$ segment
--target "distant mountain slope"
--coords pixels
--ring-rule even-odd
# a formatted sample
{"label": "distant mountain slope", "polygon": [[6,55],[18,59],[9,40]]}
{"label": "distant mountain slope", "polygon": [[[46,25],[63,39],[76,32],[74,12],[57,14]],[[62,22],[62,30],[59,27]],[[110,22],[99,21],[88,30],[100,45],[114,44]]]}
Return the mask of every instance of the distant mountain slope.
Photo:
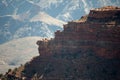
{"label": "distant mountain slope", "polygon": [[63,24],[65,24],[65,22],[54,18],[44,12],[41,12],[39,13],[35,16],[32,18],[31,18],[30,22],[33,22],[40,21],[50,25],[55,25],[56,26],[63,27]]}
{"label": "distant mountain slope", "polygon": [[27,38],[22,38],[14,40],[11,41],[4,44],[0,45],[0,73],[2,72],[6,72],[9,68],[13,68],[20,65],[21,64],[27,63],[26,62],[31,60],[33,57],[38,55],[38,52],[36,42],[38,40],[43,38],[39,37],[25,37]]}
{"label": "distant mountain slope", "polygon": [[[46,13],[45,12],[41,12],[31,18],[29,21],[25,21],[21,19],[23,19],[21,16],[23,15],[16,15],[16,13],[11,15],[0,16],[0,21],[3,21],[0,23],[1,25],[0,30],[0,34],[1,40],[0,38],[0,43],[3,43],[10,40],[21,38],[31,36],[36,36],[45,37],[50,38],[48,37],[53,37],[53,33],[58,29],[62,30],[60,29],[62,29],[62,25],[66,23],[65,22],[52,17]],[[3,19],[8,19],[8,18],[11,20],[6,20],[6,21]],[[20,17],[16,17],[17,16],[18,16]]]}

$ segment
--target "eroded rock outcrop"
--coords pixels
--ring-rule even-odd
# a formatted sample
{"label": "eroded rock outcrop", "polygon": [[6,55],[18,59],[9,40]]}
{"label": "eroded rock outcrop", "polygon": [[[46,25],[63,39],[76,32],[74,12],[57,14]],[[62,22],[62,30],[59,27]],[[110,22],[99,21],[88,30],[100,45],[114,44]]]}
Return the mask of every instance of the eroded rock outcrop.
{"label": "eroded rock outcrop", "polygon": [[119,70],[120,64],[120,14],[120,8],[118,7],[109,6],[100,8],[92,10],[91,10],[89,14],[85,16],[81,17],[81,19],[76,21],[72,21],[67,24],[64,25],[64,30],[62,31],[56,31],[55,34],[55,38],[53,39],[46,39],[38,41],[37,44],[39,46],[38,50],[40,54],[40,56],[33,58],[33,60],[26,64],[23,72],[23,76],[27,77],[28,79],[39,78],[37,79],[50,80],[120,80],[120,68]]}
{"label": "eroded rock outcrop", "polygon": [[79,49],[85,49],[90,48],[95,51],[97,55],[108,58],[119,57],[120,57],[119,52],[120,52],[119,48],[120,48],[120,14],[120,8],[116,7],[108,6],[106,7],[100,8],[89,11],[91,12],[87,15],[89,16],[83,16],[80,20],[76,21],[68,22],[68,24],[64,25],[64,29],[63,31],[59,31],[55,32],[55,38],[50,40],[44,39],[46,40],[40,41],[37,42],[37,43],[39,46],[39,51],[40,55],[51,55],[55,53],[60,54],[63,50],[65,53],[68,52],[74,53],[79,51]]}

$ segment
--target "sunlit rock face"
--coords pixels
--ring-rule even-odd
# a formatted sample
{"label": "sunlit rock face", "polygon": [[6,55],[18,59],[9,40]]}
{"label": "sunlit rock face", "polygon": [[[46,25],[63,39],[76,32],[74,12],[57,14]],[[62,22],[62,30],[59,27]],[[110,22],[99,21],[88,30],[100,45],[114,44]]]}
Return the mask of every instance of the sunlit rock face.
{"label": "sunlit rock face", "polygon": [[104,7],[96,9],[91,10],[89,14],[85,16],[81,17],[81,19],[76,21],[72,21],[67,24],[64,25],[64,30],[62,31],[56,31],[55,34],[55,38],[51,39],[44,39],[37,42],[37,44],[39,47],[38,49],[40,56],[33,58],[30,62],[25,65],[25,69],[23,71],[23,76],[29,79],[39,78],[45,80],[55,79],[62,80],[60,79],[67,80],[119,80],[120,78],[120,69],[119,71],[120,63],[120,35],[120,19],[118,13],[120,12],[120,8],[119,7],[107,6],[108,7]]}
{"label": "sunlit rock face", "polygon": [[40,55],[51,55],[54,53],[64,53],[68,52],[73,53],[79,52],[80,49],[84,50],[85,49],[89,49],[89,48],[95,52],[96,54],[96,55],[107,58],[113,58],[120,57],[119,52],[120,52],[119,47],[120,49],[120,35],[120,18],[119,12],[120,14],[120,9],[119,7],[107,6],[108,7],[104,7],[92,10],[91,11],[87,16],[83,16],[80,20],[76,21],[68,22],[69,23],[64,25],[64,29],[62,32],[60,31],[55,32],[55,38],[50,40],[44,39],[46,40],[40,41],[37,42],[37,43],[39,46],[39,51]]}

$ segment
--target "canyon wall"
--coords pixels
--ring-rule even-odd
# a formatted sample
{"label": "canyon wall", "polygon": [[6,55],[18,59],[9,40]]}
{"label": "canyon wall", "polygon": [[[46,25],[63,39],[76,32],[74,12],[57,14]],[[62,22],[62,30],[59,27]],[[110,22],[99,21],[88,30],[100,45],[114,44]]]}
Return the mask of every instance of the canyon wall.
{"label": "canyon wall", "polygon": [[119,12],[120,14],[120,9],[119,7],[107,6],[108,7],[104,7],[96,9],[91,10],[89,14],[81,17],[81,19],[74,21],[69,22],[62,27],[64,27],[63,31],[59,31],[59,30],[55,32],[55,37],[52,39],[45,39],[37,41],[38,49],[40,55],[36,57],[35,57],[29,62],[25,64],[23,71],[21,71],[21,78],[23,78],[26,80],[120,80],[120,17]]}
{"label": "canyon wall", "polygon": [[72,21],[67,24],[64,25],[64,29],[63,31],[59,31],[59,30],[55,32],[55,38],[50,40],[44,39],[46,40],[40,41],[37,42],[37,43],[39,46],[39,51],[40,55],[53,55],[54,53],[59,54],[65,52],[70,52],[72,53],[79,52],[79,49],[89,49],[89,48],[95,51],[96,55],[103,57],[108,58],[120,57],[120,53],[119,55],[120,49],[120,15],[118,15],[120,12],[120,8],[116,7],[108,6],[109,7],[105,7],[97,9],[91,10],[89,14],[87,16],[83,16],[80,20],[76,21]]}

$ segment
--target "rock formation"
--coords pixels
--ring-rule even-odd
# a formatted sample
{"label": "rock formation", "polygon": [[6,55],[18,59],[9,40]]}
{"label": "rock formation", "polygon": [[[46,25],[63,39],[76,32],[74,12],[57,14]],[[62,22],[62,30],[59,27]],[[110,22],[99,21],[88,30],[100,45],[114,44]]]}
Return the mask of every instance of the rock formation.
{"label": "rock formation", "polygon": [[37,43],[39,46],[39,50],[38,50],[41,56],[43,55],[47,56],[57,54],[69,52],[70,53],[74,53],[79,52],[80,49],[87,49],[91,48],[97,55],[102,57],[109,58],[120,57],[120,53],[119,55],[120,49],[120,29],[120,8],[116,7],[109,6],[105,7],[92,10],[90,12],[87,16],[83,16],[80,20],[76,21],[68,22],[68,24],[64,25],[64,29],[63,31],[59,31],[55,32],[55,37],[54,39],[48,40],[46,39],[42,41],[38,41]]}
{"label": "rock formation", "polygon": [[91,10],[89,14],[85,16],[82,16],[81,19],[75,21],[67,22],[69,23],[64,25],[64,29],[63,31],[59,31],[59,30],[55,32],[55,38],[53,39],[46,39],[38,41],[37,40],[37,45],[39,46],[38,50],[40,54],[41,55],[34,58],[29,62],[25,64],[25,67],[21,74],[22,74],[22,76],[29,80],[31,79],[36,80],[120,80],[120,52],[120,9],[119,7],[107,6],[108,7],[104,7],[96,9]]}
{"label": "rock formation", "polygon": [[46,39],[38,41],[37,40],[37,45],[39,46],[38,50],[40,54],[40,56],[36,57],[31,61],[25,65],[24,73],[27,78],[35,78],[35,75],[37,75],[37,78],[45,80],[95,80],[119,80],[120,78],[120,69],[119,71],[120,63],[120,9],[119,7],[107,6],[108,7],[104,7],[96,9],[91,10],[89,14],[85,16],[82,16],[80,20],[68,22],[69,23],[64,25],[64,29],[63,31],[59,31],[59,30],[55,32],[55,38],[53,39]]}

